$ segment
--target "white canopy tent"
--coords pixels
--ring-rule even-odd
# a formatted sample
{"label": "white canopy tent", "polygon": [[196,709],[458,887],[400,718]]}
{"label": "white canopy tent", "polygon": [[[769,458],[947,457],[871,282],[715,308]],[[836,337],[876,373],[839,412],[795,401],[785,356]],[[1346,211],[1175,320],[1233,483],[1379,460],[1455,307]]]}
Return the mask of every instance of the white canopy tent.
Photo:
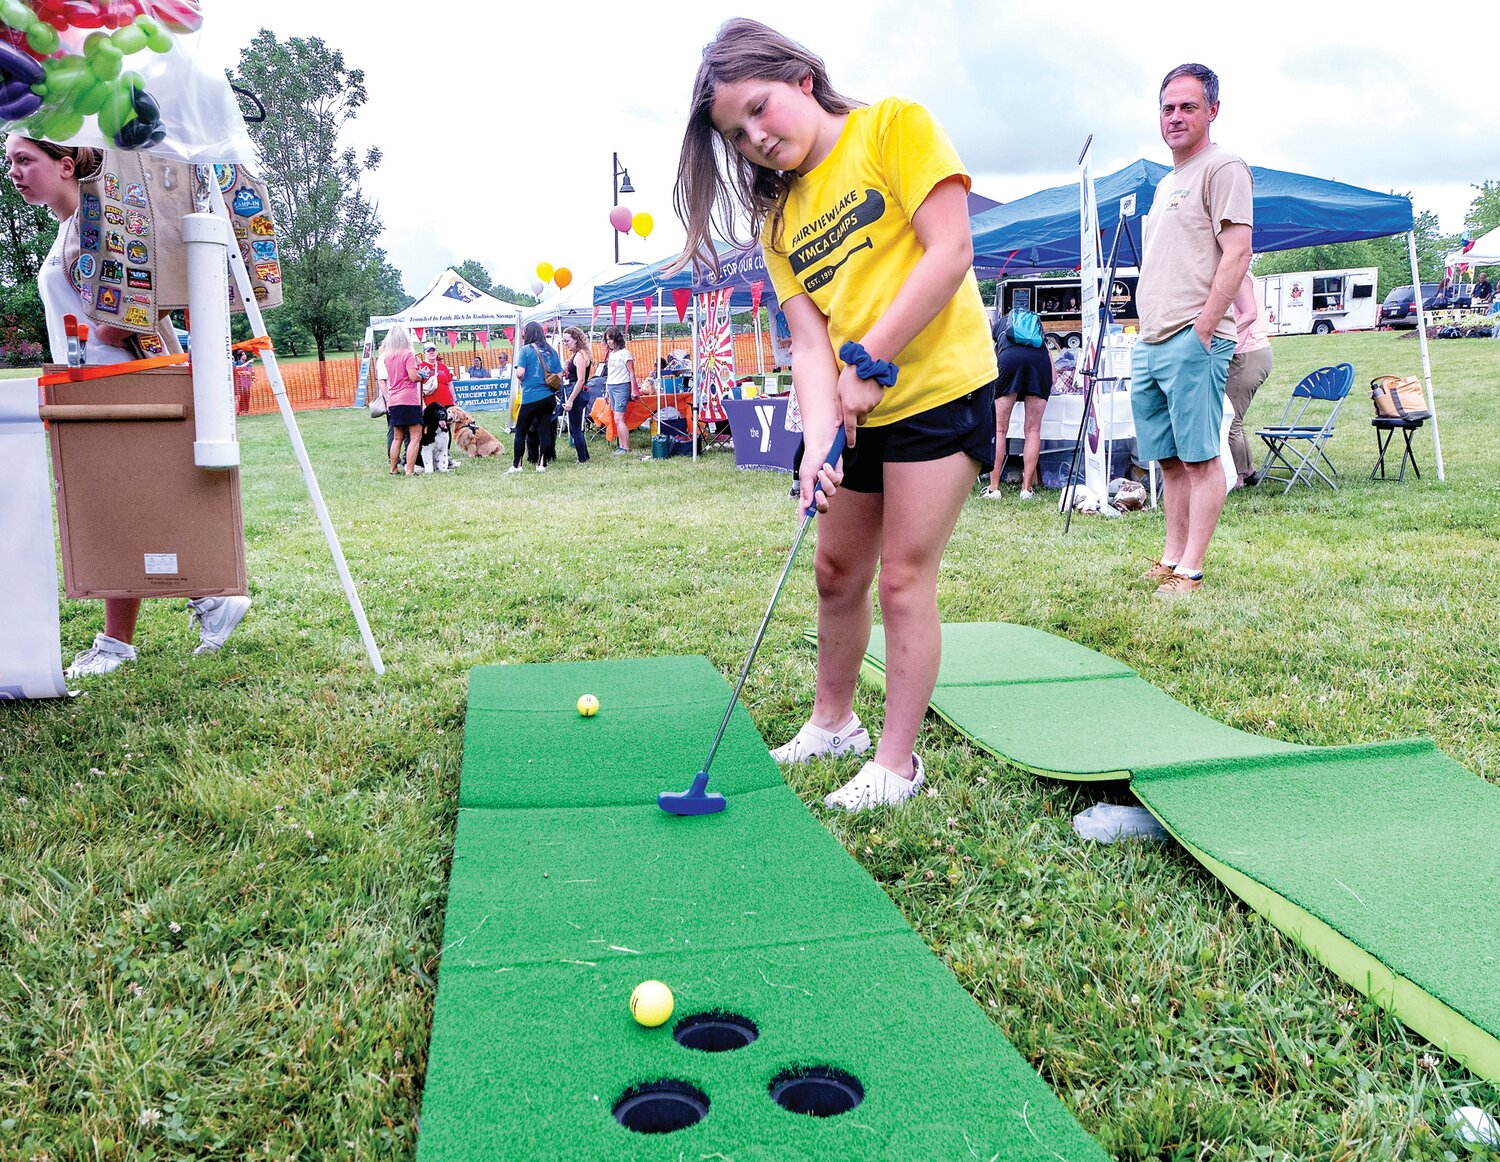
{"label": "white canopy tent", "polygon": [[498,299],[475,288],[451,269],[446,269],[438,274],[426,290],[409,307],[395,315],[370,318],[370,331],[387,331],[393,326],[432,328],[464,328],[500,324],[518,325],[524,308]]}
{"label": "white canopy tent", "polygon": [[1500,226],[1474,240],[1467,250],[1454,250],[1447,255],[1445,265],[1451,268],[1455,268],[1464,263],[1470,267],[1500,265]]}

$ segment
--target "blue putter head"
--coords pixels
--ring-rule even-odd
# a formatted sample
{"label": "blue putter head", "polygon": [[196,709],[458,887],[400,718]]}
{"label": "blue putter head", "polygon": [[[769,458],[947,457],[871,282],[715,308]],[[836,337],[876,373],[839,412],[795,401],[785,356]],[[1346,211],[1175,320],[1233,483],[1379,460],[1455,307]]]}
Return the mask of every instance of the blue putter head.
{"label": "blue putter head", "polygon": [[694,816],[715,813],[725,809],[727,802],[723,795],[705,791],[709,775],[705,769],[696,775],[690,788],[682,792],[663,792],[658,795],[658,807],[669,813],[682,816]]}

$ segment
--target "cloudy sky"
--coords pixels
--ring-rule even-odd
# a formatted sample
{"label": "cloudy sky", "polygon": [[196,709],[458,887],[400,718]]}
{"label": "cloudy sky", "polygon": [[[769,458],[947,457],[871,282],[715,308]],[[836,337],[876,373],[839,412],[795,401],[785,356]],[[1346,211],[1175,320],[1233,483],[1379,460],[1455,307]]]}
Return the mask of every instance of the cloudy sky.
{"label": "cloudy sky", "polygon": [[[1003,202],[1075,178],[1078,150],[1092,132],[1098,174],[1140,157],[1170,161],[1156,129],[1155,96],[1162,74],[1184,60],[1200,60],[1220,73],[1222,108],[1212,136],[1253,163],[1415,196],[1416,208],[1436,211],[1444,231],[1458,231],[1477,183],[1500,177],[1493,71],[1454,64],[1459,26],[1397,5],[1336,6],[1269,0],[1258,5],[1159,5],[1150,0],[1126,7],[1077,0],[1065,5],[967,0],[869,0],[853,6],[765,0],[756,7],[654,2],[495,5],[491,0],[439,0],[353,21],[349,4],[262,0],[256,5],[212,6],[202,42],[207,57],[229,62],[262,26],[280,37],[319,37],[365,73],[369,98],[347,135],[350,146],[379,145],[386,160],[364,183],[378,200],[385,231],[380,243],[415,295],[444,267],[474,257],[500,282],[523,290],[541,261],[587,276],[612,262],[611,153],[618,152],[637,192],[621,201],[656,218],[651,238],[621,237],[621,258],[654,261],[681,245],[670,199],[688,98],[702,46],[729,16],[752,14],[823,55],[835,87],[858,100],[900,94],[927,103],[951,134],[981,193]],[[1466,77],[1487,74],[1477,100]]]}

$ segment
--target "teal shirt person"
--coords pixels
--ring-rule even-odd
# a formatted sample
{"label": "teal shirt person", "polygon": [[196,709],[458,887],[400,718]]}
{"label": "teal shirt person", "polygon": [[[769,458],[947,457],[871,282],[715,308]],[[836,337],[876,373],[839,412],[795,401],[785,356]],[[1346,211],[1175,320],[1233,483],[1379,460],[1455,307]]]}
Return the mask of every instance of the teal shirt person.
{"label": "teal shirt person", "polygon": [[545,375],[547,371],[560,375],[562,371],[561,361],[556,352],[546,345],[540,346],[541,356],[537,345],[529,344],[522,348],[516,361],[517,368],[523,372],[521,401],[523,405],[544,400],[554,394],[546,385]]}

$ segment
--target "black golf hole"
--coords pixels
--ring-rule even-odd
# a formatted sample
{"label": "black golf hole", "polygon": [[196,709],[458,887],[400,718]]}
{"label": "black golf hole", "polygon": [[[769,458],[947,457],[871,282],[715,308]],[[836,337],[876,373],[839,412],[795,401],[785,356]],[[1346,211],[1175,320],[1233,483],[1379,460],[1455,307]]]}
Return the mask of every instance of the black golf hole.
{"label": "black golf hole", "polygon": [[864,1095],[863,1087],[857,1078],[843,1071],[829,1067],[813,1067],[790,1070],[777,1076],[770,1084],[770,1096],[782,1107],[792,1112],[817,1117],[832,1117],[851,1110],[862,1102]]}
{"label": "black golf hole", "polygon": [[623,1094],[613,1108],[614,1117],[624,1127],[635,1132],[649,1134],[668,1133],[694,1125],[706,1115],[710,1102],[703,1092],[684,1082],[665,1080],[632,1087]]}
{"label": "black golf hole", "polygon": [[708,1012],[684,1017],[674,1028],[674,1036],[678,1043],[688,1048],[711,1053],[730,1051],[746,1047],[758,1039],[758,1030],[755,1024],[747,1018],[733,1013]]}

